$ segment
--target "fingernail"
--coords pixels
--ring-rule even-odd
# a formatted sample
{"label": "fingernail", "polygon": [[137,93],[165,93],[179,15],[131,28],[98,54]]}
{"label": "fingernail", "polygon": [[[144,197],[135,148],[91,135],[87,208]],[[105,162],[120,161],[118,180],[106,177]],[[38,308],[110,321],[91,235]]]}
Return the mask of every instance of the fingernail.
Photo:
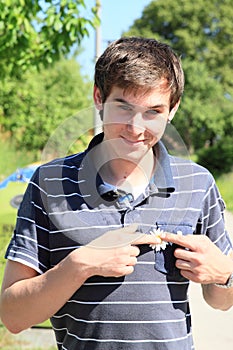
{"label": "fingernail", "polygon": [[160,233],[160,236],[161,238],[165,238],[166,237],[166,233],[164,231]]}

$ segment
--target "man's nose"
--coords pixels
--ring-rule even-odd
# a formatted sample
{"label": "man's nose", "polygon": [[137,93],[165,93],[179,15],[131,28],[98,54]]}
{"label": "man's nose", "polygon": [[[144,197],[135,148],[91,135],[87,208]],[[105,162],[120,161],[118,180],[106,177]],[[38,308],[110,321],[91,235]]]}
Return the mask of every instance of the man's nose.
{"label": "man's nose", "polygon": [[143,114],[140,112],[138,112],[136,113],[130,117],[127,124],[128,130],[135,133],[140,133],[144,131],[145,129],[143,117]]}

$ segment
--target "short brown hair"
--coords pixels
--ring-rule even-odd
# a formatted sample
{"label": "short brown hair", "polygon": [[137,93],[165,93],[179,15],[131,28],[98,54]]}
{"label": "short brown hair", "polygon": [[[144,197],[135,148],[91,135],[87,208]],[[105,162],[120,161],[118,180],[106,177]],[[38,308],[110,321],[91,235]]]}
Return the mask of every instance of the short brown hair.
{"label": "short brown hair", "polygon": [[121,87],[125,90],[138,91],[145,91],[150,90],[158,86],[158,84],[163,78],[167,80],[167,85],[171,90],[170,108],[172,109],[182,95],[184,88],[184,76],[179,57],[176,54],[169,46],[154,39],[150,39],[139,37],[123,37],[111,43],[97,61],[95,68],[95,84],[100,90],[102,102],[105,102],[110,93],[113,86]]}

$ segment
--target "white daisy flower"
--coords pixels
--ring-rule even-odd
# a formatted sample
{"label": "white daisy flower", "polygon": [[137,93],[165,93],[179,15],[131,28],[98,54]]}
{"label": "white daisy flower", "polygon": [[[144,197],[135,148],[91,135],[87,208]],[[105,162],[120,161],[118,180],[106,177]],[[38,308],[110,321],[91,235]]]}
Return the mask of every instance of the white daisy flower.
{"label": "white daisy flower", "polygon": [[154,244],[150,244],[150,246],[151,248],[156,250],[156,252],[158,252],[162,249],[163,250],[165,250],[168,243],[169,242],[162,241],[160,237],[161,233],[165,232],[159,228],[157,229],[152,229],[154,230],[150,231],[150,234],[154,235],[155,237],[160,239],[161,243]]}

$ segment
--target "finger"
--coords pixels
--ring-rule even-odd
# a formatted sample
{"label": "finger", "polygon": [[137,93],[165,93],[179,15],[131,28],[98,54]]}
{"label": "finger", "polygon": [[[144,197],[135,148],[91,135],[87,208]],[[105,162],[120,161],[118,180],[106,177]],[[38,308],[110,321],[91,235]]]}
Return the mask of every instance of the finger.
{"label": "finger", "polygon": [[161,239],[160,238],[153,235],[147,234],[140,234],[133,242],[134,245],[149,244],[147,245],[154,244],[159,244],[161,243]]}
{"label": "finger", "polygon": [[146,234],[141,233],[134,230],[137,228],[138,224],[132,224],[132,225],[115,230],[109,231],[89,243],[88,242],[88,247],[92,248],[103,249],[112,249],[118,247],[124,246],[130,244],[136,245],[143,244],[157,244],[161,242],[161,240],[152,235]]}
{"label": "finger", "polygon": [[189,262],[179,259],[177,259],[176,262],[176,267],[181,270],[192,271],[192,264],[189,263]]}
{"label": "finger", "polygon": [[191,250],[195,250],[196,242],[196,236],[190,235],[185,236],[181,235],[179,235],[167,232],[165,232],[160,236],[163,241],[164,241],[176,244],[181,246],[185,248],[187,248]]}
{"label": "finger", "polygon": [[135,240],[143,234],[135,231],[137,230],[138,224],[133,224],[119,229],[109,231],[105,233],[89,243],[88,242],[88,247],[102,249],[110,249],[127,245],[134,241]]}
{"label": "finger", "polygon": [[190,250],[186,250],[182,248],[181,250],[181,248],[177,248],[176,250],[175,248],[174,255],[176,258],[188,261],[192,261],[195,260],[196,254],[196,253]]}
{"label": "finger", "polygon": [[128,275],[134,272],[134,266],[130,265],[127,265],[127,266],[120,268],[119,271],[114,274],[114,277],[119,277]]}
{"label": "finger", "polygon": [[130,256],[132,256],[137,257],[140,253],[140,249],[136,246],[132,246],[131,244],[130,249]]}
{"label": "finger", "polygon": [[191,270],[181,270],[180,272],[183,277],[191,281],[195,282],[199,282],[198,280]]}
{"label": "finger", "polygon": [[127,262],[127,266],[135,266],[137,263],[137,258],[135,256],[131,256],[128,263]]}

